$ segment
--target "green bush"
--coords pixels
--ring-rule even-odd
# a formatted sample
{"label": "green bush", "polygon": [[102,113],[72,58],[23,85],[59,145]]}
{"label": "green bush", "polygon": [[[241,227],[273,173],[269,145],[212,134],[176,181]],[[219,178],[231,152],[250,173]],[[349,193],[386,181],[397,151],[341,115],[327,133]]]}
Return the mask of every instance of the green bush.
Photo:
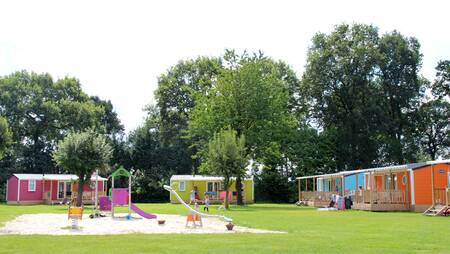
{"label": "green bush", "polygon": [[294,181],[289,181],[288,177],[282,175],[278,172],[273,170],[263,170],[262,172],[254,177],[255,183],[255,201],[258,202],[288,203],[293,203],[297,201],[296,185]]}

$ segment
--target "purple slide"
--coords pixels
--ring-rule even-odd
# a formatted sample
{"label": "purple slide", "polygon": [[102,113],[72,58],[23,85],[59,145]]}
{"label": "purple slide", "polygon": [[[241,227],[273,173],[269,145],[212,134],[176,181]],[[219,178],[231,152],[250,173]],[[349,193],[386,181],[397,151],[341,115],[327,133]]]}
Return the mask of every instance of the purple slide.
{"label": "purple slide", "polygon": [[153,214],[147,213],[139,208],[135,205],[132,203],[131,205],[131,209],[139,215],[143,217],[143,218],[150,219],[156,219],[157,216]]}

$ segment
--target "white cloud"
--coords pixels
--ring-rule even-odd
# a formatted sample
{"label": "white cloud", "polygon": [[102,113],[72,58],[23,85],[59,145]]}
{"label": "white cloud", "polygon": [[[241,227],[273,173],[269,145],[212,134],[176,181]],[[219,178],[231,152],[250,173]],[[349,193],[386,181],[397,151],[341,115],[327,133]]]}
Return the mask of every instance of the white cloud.
{"label": "white cloud", "polygon": [[379,27],[381,33],[396,29],[405,35],[417,37],[421,44],[424,57],[422,74],[433,79],[436,62],[441,59],[450,59],[450,35],[448,30],[450,22],[446,15],[450,5],[448,1],[301,1],[181,1],[0,1],[0,76],[22,69],[38,72],[48,72],[56,78],[70,75],[80,79],[86,92],[111,100],[127,130],[132,130],[141,123],[144,116],[142,108],[153,100],[153,92],[157,84],[157,76],[181,59],[192,58],[201,55],[221,55],[225,48],[246,49],[253,51],[261,49],[269,56],[287,61],[299,74],[303,71],[307,47],[313,34],[319,31],[328,32],[337,24],[344,22],[359,22],[373,24]]}

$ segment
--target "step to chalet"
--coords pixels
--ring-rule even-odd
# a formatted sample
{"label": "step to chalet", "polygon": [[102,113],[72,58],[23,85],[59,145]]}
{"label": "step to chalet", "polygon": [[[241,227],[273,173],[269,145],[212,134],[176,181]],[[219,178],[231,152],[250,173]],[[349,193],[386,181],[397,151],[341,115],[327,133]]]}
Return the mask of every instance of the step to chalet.
{"label": "step to chalet", "polygon": [[450,209],[448,206],[442,205],[434,205],[436,206],[432,206],[424,212],[424,215],[430,216],[434,216],[443,215]]}

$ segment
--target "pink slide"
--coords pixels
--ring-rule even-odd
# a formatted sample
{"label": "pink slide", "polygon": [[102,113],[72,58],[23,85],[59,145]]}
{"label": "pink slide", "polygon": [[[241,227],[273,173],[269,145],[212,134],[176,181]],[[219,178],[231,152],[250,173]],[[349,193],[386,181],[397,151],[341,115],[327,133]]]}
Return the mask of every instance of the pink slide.
{"label": "pink slide", "polygon": [[131,205],[131,209],[139,215],[143,217],[143,218],[150,219],[155,219],[157,216],[153,214],[147,213],[139,208],[137,206],[132,203]]}

